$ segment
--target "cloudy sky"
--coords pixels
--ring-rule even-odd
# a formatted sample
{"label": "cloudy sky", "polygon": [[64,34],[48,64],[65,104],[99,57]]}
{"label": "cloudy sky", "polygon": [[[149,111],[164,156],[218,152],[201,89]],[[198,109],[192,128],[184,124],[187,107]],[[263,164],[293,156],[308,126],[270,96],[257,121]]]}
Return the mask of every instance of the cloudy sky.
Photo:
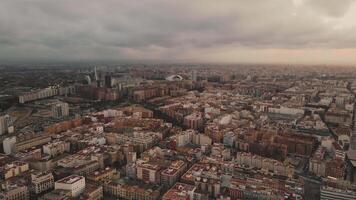
{"label": "cloudy sky", "polygon": [[182,62],[212,62],[235,63],[245,62],[256,63],[294,63],[317,64],[356,64],[356,4],[354,0],[57,0],[53,1],[45,0],[1,0],[0,5],[0,63],[19,62],[98,61],[96,60],[121,61],[126,60],[137,61],[142,60]]}

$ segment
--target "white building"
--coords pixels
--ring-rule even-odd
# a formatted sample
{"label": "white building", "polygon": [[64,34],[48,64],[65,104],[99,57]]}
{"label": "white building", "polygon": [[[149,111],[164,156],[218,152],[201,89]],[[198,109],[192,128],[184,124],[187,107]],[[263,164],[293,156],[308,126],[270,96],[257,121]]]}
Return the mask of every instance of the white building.
{"label": "white building", "polygon": [[75,175],[71,175],[67,177],[66,177],[55,182],[55,189],[58,189],[67,190],[71,191],[72,197],[76,197],[80,195],[85,189],[85,179],[83,176]]}
{"label": "white building", "polygon": [[121,111],[113,109],[110,109],[102,111],[102,113],[104,116],[105,117],[113,117],[122,116],[124,115],[123,111]]}
{"label": "white building", "polygon": [[14,135],[13,137],[9,137],[4,139],[3,141],[3,145],[4,153],[7,155],[11,154],[15,152],[16,152],[16,138]]}
{"label": "white building", "polygon": [[22,104],[27,102],[36,100],[41,99],[42,99],[54,96],[58,94],[58,89],[49,87],[50,88],[41,89],[34,91],[29,92],[19,96],[19,103],[23,103]]}
{"label": "white building", "polygon": [[69,152],[70,150],[70,144],[66,142],[62,141],[56,141],[54,142],[53,142],[43,145],[43,153],[47,154],[53,157],[57,156],[58,155],[63,154],[65,152]]}
{"label": "white building", "polygon": [[299,108],[290,108],[288,107],[280,106],[278,107],[272,107],[268,108],[268,112],[271,113],[279,114],[290,115],[302,115],[304,114],[304,110]]}
{"label": "white building", "polygon": [[166,77],[166,80],[171,81],[182,81],[183,79],[183,77],[179,75],[173,75]]}

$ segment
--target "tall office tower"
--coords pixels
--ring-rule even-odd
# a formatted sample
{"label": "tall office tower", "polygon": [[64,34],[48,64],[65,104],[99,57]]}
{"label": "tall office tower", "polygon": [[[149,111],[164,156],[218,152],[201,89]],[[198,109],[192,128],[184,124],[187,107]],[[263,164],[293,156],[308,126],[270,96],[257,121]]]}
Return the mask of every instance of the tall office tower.
{"label": "tall office tower", "polygon": [[52,106],[52,116],[55,118],[59,118],[67,116],[69,116],[69,105],[66,103],[58,103],[53,105]]}
{"label": "tall office tower", "polygon": [[99,80],[97,80],[96,83],[96,87],[101,87],[102,85],[101,81]]}
{"label": "tall office tower", "polygon": [[[99,75],[97,71],[97,67],[95,67],[94,72],[95,83],[97,87],[102,87],[102,81],[101,83],[102,77],[99,77]],[[101,75],[103,74],[101,73],[100,73]]]}
{"label": "tall office tower", "polygon": [[85,77],[88,83],[88,85],[91,85],[91,79],[89,75],[86,75]]}
{"label": "tall office tower", "polygon": [[14,131],[13,121],[11,117],[12,116],[6,115],[2,115],[4,116],[0,116],[0,135],[2,135],[8,133],[13,133]]}
{"label": "tall office tower", "polygon": [[111,75],[106,75],[105,78],[105,87],[107,88],[111,88],[112,86],[112,79]]}
{"label": "tall office tower", "polygon": [[196,70],[192,70],[191,75],[191,80],[193,81],[197,81],[197,71]]}
{"label": "tall office tower", "polygon": [[98,79],[97,67],[95,65],[94,72],[95,76],[94,74],[95,77],[95,81],[99,80]]}

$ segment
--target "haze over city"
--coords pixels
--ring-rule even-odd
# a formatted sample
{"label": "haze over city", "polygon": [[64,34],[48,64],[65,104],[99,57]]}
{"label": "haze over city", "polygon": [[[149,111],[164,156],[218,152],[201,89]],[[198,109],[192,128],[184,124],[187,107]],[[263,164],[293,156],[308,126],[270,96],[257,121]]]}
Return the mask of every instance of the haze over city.
{"label": "haze over city", "polygon": [[320,200],[356,200],[356,3],[352,0],[115,0],[5,0],[0,2],[0,200]]}
{"label": "haze over city", "polygon": [[131,61],[173,62],[188,63],[264,63],[303,64],[356,64],[356,7],[356,3],[352,0],[270,0],[266,1],[256,0],[225,0],[221,1],[207,0],[191,1],[187,0],[177,1],[153,0],[133,1],[124,1],[106,0],[102,1],[88,0],[72,1],[68,0],[50,1],[39,0],[31,1],[18,1],[0,1],[0,63],[24,63],[28,62],[55,63],[77,61],[116,61],[120,62]]}

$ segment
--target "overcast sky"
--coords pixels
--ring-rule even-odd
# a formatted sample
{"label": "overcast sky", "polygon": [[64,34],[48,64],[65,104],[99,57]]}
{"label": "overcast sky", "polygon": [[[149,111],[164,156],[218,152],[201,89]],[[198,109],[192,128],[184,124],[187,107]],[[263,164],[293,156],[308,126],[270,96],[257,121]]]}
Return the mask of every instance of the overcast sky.
{"label": "overcast sky", "polygon": [[183,62],[218,62],[237,63],[241,62],[262,63],[294,63],[317,64],[356,64],[356,4],[354,0],[195,0],[40,0],[1,0],[0,5],[0,63],[35,61],[46,62],[69,61],[84,61],[107,60],[112,61],[133,60],[145,60]]}

